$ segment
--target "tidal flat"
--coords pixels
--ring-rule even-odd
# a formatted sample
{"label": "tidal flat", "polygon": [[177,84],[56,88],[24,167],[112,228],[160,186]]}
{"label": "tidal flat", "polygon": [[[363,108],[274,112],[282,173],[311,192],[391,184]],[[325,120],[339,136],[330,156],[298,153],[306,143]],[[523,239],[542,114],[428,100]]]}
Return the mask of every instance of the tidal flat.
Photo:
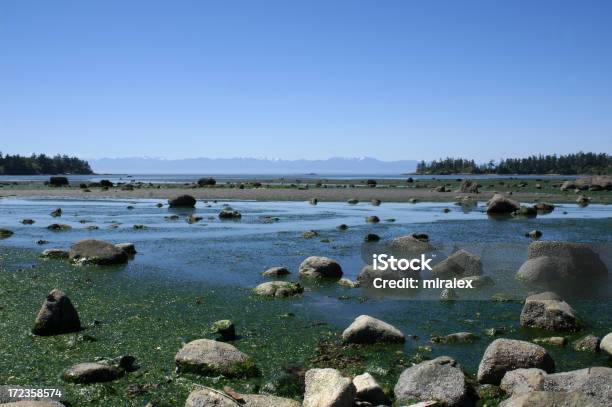
{"label": "tidal flat", "polygon": [[[4,300],[0,306],[0,384],[64,388],[66,405],[143,406],[150,401],[156,406],[183,406],[189,392],[201,384],[221,389],[227,384],[240,393],[268,393],[300,400],[303,395],[298,373],[313,367],[336,367],[349,376],[369,371],[390,395],[400,373],[415,362],[447,354],[457,360],[471,376],[475,374],[485,348],[497,337],[530,340],[551,334],[519,326],[523,298],[538,289],[519,283],[514,275],[526,258],[530,240],[524,234],[536,228],[544,233],[541,239],[590,243],[610,270],[612,263],[612,211],[608,205],[592,204],[585,207],[557,201],[554,212],[532,218],[489,219],[481,202],[470,209],[444,202],[384,202],[376,207],[368,201],[350,205],[344,202],[321,202],[314,206],[304,202],[225,200],[198,201],[195,209],[174,209],[156,206],[166,200],[134,198],[112,199],[31,199],[14,197],[0,200],[0,226],[15,233],[0,242],[0,293]],[[355,280],[373,252],[384,249],[391,239],[413,233],[425,233],[437,250],[437,263],[460,247],[481,256],[484,270],[496,283],[451,302],[439,302],[439,291],[390,292],[343,287],[334,282],[301,282],[306,289],[301,296],[283,299],[263,299],[252,294],[254,286],[270,280],[260,274],[270,267],[285,266],[291,271],[285,281],[299,281],[298,266],[307,256],[330,256],[343,266],[344,277]],[[174,356],[184,343],[201,338],[217,339],[211,328],[213,322],[229,318],[235,323],[238,338],[230,343],[253,358],[262,374],[250,379],[199,376],[175,371]],[[606,336],[612,326],[612,290],[608,282],[566,298],[586,323],[584,331],[564,335],[570,341],[566,347],[547,346],[559,372],[594,366],[612,366],[611,360],[601,353],[577,352],[570,343],[587,334]],[[46,248],[68,248],[76,241],[87,238],[134,243],[138,252],[125,266],[75,266],[64,260],[42,259],[39,254]],[[67,293],[80,315],[84,329],[76,333],[45,337],[34,336],[31,331],[37,311],[48,293],[56,287]],[[75,363],[132,354],[139,368],[110,383],[81,385],[63,382],[60,374]],[[356,317],[365,314],[380,318],[401,330],[408,338],[404,344],[353,345],[343,343],[340,334]],[[471,331],[478,337],[471,343],[452,344],[432,343],[432,336]],[[221,221],[217,216],[226,204],[243,214],[240,220]],[[53,223],[67,224],[71,230],[53,231],[46,228]],[[366,243],[363,237],[371,232],[380,236],[380,242]],[[63,209],[60,218],[49,215],[56,208]],[[380,218],[378,223],[365,222],[368,215]],[[487,405],[495,405],[500,399],[492,396]]]}

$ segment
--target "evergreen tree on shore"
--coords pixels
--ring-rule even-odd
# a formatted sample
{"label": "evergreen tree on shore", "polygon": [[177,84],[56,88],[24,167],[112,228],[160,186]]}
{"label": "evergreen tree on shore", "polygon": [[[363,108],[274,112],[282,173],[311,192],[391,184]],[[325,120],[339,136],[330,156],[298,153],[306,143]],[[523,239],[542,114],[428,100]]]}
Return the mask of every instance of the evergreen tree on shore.
{"label": "evergreen tree on shore", "polygon": [[0,151],[0,175],[39,175],[43,174],[47,175],[62,174],[92,174],[93,172],[87,161],[82,160],[76,157],[70,157],[66,155],[56,155],[52,157],[42,154],[33,154],[29,157],[17,155],[3,155]]}
{"label": "evergreen tree on shore", "polygon": [[450,158],[435,160],[429,163],[422,161],[417,165],[417,174],[436,174],[436,175],[465,173],[470,174],[558,174],[567,175],[590,174],[612,174],[612,156],[605,153],[586,153],[580,152],[575,154],[561,155],[535,155],[524,158],[515,158],[501,159],[497,164],[493,159],[485,164],[477,165],[474,160],[469,160],[461,158]]}

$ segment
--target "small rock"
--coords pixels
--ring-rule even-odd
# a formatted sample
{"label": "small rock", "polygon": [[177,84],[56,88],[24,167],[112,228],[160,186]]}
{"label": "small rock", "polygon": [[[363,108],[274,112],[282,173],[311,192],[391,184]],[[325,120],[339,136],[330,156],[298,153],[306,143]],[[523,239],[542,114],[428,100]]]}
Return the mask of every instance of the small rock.
{"label": "small rock", "polygon": [[338,280],[338,284],[344,287],[351,288],[357,288],[359,287],[359,283],[346,278],[340,278],[342,279]]}
{"label": "small rock", "polygon": [[594,352],[598,352],[600,349],[600,339],[593,335],[588,335],[574,342],[574,349],[578,351]]}
{"label": "small rock", "polygon": [[542,237],[542,232],[538,230],[533,230],[529,232],[524,236],[531,237],[529,238],[536,240]]}
{"label": "small rock", "polygon": [[64,224],[59,224],[55,223],[48,226],[47,227],[48,230],[55,231],[68,231],[72,229],[72,227],[68,225]]}
{"label": "small rock", "polygon": [[225,340],[236,340],[236,334],[235,327],[234,323],[230,320],[219,320],[214,323],[212,327],[212,333],[218,333]]}
{"label": "small rock", "polygon": [[127,242],[125,243],[121,243],[114,245],[119,249],[120,249],[124,251],[129,255],[133,255],[137,254],[134,243],[131,243]]}
{"label": "small rock", "polygon": [[457,295],[455,290],[451,288],[447,288],[442,291],[440,295],[440,299],[443,301],[452,301],[458,298],[458,295]]}
{"label": "small rock", "polygon": [[290,271],[285,267],[273,267],[268,269],[262,273],[262,276],[269,277],[275,277],[289,275]]}
{"label": "small rock", "polygon": [[373,215],[367,217],[366,220],[367,223],[379,223],[380,221],[380,220],[377,216]]}
{"label": "small rock", "polygon": [[58,208],[54,210],[50,213],[50,216],[55,217],[61,217],[62,213],[62,209],[60,208]]}
{"label": "small rock", "polygon": [[27,225],[31,225],[35,223],[36,222],[32,219],[26,218],[27,219],[22,219],[21,222],[22,224]]}
{"label": "small rock", "polygon": [[359,201],[356,199],[350,199],[346,202],[351,205],[355,205],[358,204]]}
{"label": "small rock", "polygon": [[538,344],[554,346],[565,346],[567,342],[566,338],[564,337],[552,336],[554,337],[533,338],[533,342]]}
{"label": "small rock", "polygon": [[433,336],[431,339],[432,342],[437,343],[443,343],[447,344],[452,343],[468,343],[473,341],[477,339],[477,337],[475,334],[468,332],[457,332],[459,333],[454,333],[444,336]]}
{"label": "small rock", "polygon": [[380,206],[382,202],[380,199],[372,199],[371,202],[372,205],[375,206]]}
{"label": "small rock", "polygon": [[476,256],[465,250],[461,249],[454,253],[446,259],[436,265],[432,269],[432,274],[437,275],[447,275],[470,276],[481,275],[483,271],[482,263],[480,257]]}
{"label": "small rock", "polygon": [[380,236],[376,234],[370,233],[366,235],[365,234],[364,241],[367,242],[376,242],[380,240]]}
{"label": "small rock", "polygon": [[69,256],[69,252],[65,250],[61,249],[53,248],[55,249],[47,249],[42,252],[42,257],[52,259],[67,259]]}
{"label": "small rock", "polygon": [[299,283],[296,283],[284,281],[273,281],[259,284],[254,290],[255,294],[268,297],[284,298],[287,297],[294,296],[303,292],[303,289]]}
{"label": "small rock", "polygon": [[240,212],[231,208],[227,207],[227,208],[222,209],[218,216],[221,219],[225,219],[236,220],[241,219],[242,216]]}

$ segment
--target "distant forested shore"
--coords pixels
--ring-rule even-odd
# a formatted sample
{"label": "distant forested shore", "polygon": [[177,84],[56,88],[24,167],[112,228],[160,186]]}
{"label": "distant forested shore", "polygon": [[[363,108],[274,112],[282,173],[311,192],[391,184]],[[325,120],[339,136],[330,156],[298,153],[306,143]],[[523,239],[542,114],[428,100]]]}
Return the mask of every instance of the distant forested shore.
{"label": "distant forested shore", "polygon": [[66,155],[56,155],[52,157],[44,154],[34,154],[28,157],[17,155],[3,155],[0,151],[0,175],[16,175],[69,174],[94,174],[88,162],[75,157],[71,157]]}
{"label": "distant forested shore", "polygon": [[596,175],[607,175],[612,174],[612,156],[605,153],[586,153],[580,152],[575,154],[561,155],[535,155],[524,158],[512,158],[502,159],[498,162],[492,160],[485,164],[477,164],[473,159],[451,158],[436,160],[428,163],[423,160],[417,164],[416,174],[434,174],[438,175],[461,174],[543,174],[579,175],[583,174]]}

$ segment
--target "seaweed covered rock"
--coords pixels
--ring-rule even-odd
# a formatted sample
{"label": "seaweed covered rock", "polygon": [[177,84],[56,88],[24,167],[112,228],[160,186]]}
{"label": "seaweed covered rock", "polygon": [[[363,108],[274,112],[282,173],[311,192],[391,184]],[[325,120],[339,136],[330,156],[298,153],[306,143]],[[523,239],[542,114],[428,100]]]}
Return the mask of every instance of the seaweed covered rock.
{"label": "seaweed covered rock", "polygon": [[218,215],[220,219],[224,219],[235,220],[241,219],[242,216],[240,212],[229,207],[222,209]]}
{"label": "seaweed covered rock", "polygon": [[492,342],[487,348],[480,363],[478,370],[477,378],[480,383],[499,385],[505,373],[512,370],[520,368],[539,368],[549,373],[554,372],[555,364],[553,360],[544,348],[538,345],[524,341],[501,338]]}
{"label": "seaweed covered rock", "polygon": [[78,264],[107,265],[114,265],[126,263],[128,260],[128,253],[122,249],[111,243],[105,241],[93,239],[84,239],[73,244],[70,250],[69,255],[70,260]]}
{"label": "seaweed covered rock", "polygon": [[340,264],[334,260],[323,256],[310,256],[301,263],[299,267],[299,273],[301,277],[312,278],[334,278],[338,279],[342,277],[343,273]]}
{"label": "seaweed covered rock", "polygon": [[557,294],[550,292],[545,292],[527,297],[521,313],[520,320],[521,326],[526,327],[543,329],[553,331],[576,331],[580,329],[580,322],[571,306],[560,298]]}
{"label": "seaweed covered rock", "polygon": [[391,244],[391,248],[396,251],[402,252],[415,253],[419,253],[426,252],[434,250],[434,248],[429,242],[429,237],[424,234],[410,234],[412,235],[398,237],[392,240]]}
{"label": "seaweed covered rock", "polygon": [[291,282],[285,281],[271,281],[259,285],[254,289],[254,293],[261,296],[270,297],[282,298],[294,296],[303,292],[303,287],[298,283]]}
{"label": "seaweed covered rock", "polygon": [[442,356],[437,358],[417,364],[407,369],[402,372],[394,389],[396,401],[405,405],[417,400],[423,401],[436,400],[445,406],[454,407],[473,406],[476,398],[464,372],[458,363],[453,358]]}
{"label": "seaweed covered rock", "polygon": [[69,298],[64,293],[59,290],[55,289],[47,296],[36,318],[35,325],[32,331],[34,334],[43,336],[74,332],[81,330],[80,320],[77,312]]}
{"label": "seaweed covered rock", "polygon": [[251,359],[232,345],[222,342],[206,339],[198,339],[184,345],[175,356],[175,360],[178,370],[182,372],[190,372],[205,375],[223,375],[228,377],[239,376],[253,376],[258,374],[258,371]]}
{"label": "seaweed covered rock", "polygon": [[353,323],[346,328],[342,334],[343,340],[350,343],[370,343],[385,342],[389,343],[398,342],[404,342],[405,338],[404,334],[392,325],[380,320],[367,315],[361,315],[355,319]]}
{"label": "seaweed covered rock", "polygon": [[42,252],[41,256],[45,258],[54,259],[65,259],[69,258],[69,253],[67,250],[55,248],[51,248],[53,249],[47,249]]}
{"label": "seaweed covered rock", "polygon": [[305,377],[305,390],[303,403],[303,407],[353,407],[356,391],[355,387],[350,379],[342,376],[338,370],[329,368],[323,369],[311,369],[306,372]]}

